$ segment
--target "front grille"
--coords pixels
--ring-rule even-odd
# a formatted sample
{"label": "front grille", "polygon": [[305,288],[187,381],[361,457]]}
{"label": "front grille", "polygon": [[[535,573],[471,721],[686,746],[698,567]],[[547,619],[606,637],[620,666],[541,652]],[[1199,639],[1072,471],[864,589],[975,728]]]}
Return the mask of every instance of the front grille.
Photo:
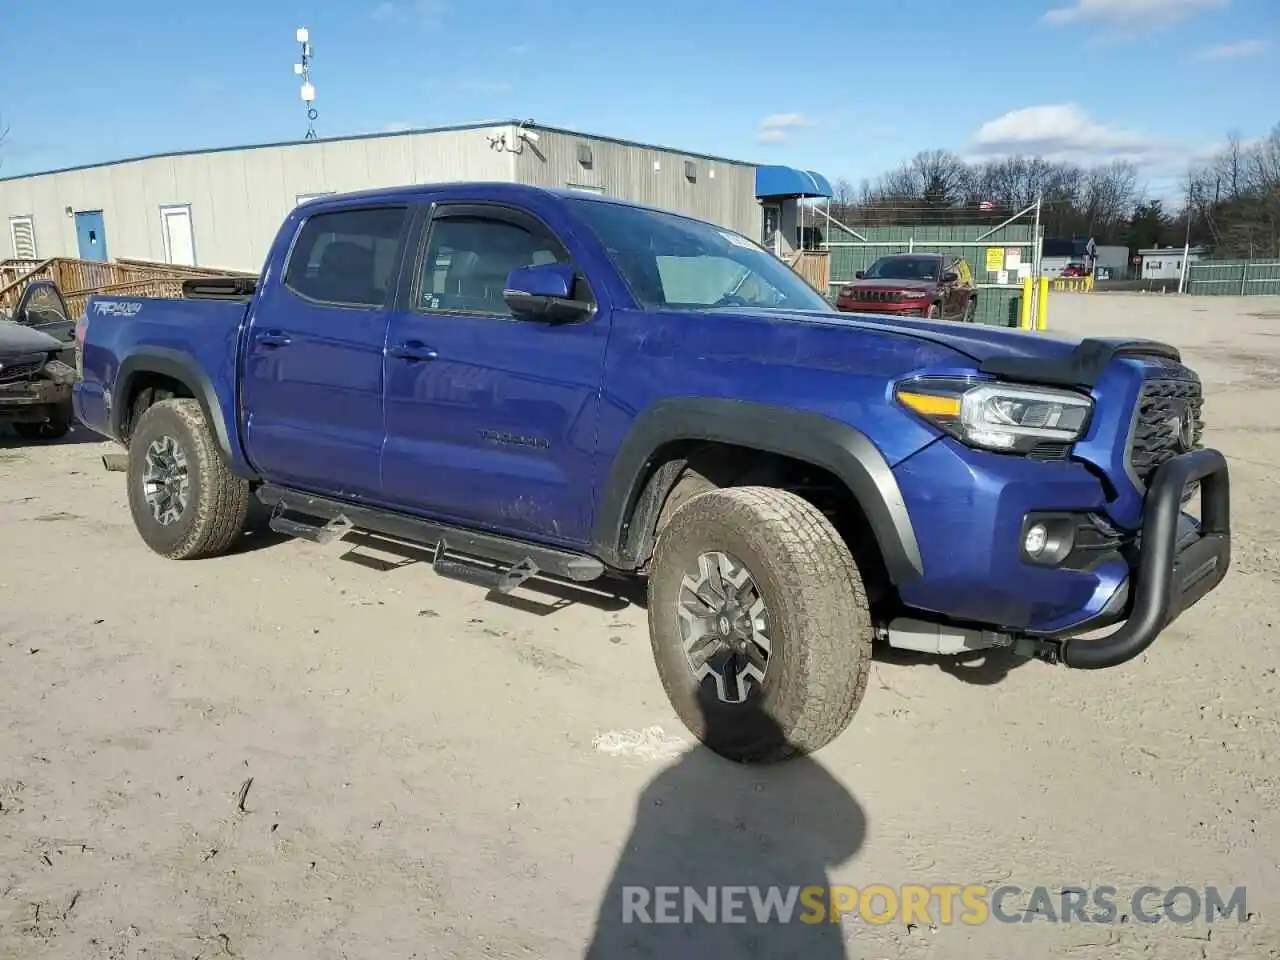
{"label": "front grille", "polygon": [[43,359],[32,361],[23,361],[7,364],[0,363],[0,382],[10,382],[22,379],[33,375],[41,369],[45,361]]}
{"label": "front grille", "polygon": [[855,299],[864,302],[895,302],[902,299],[901,293],[895,291],[879,290],[859,290],[855,292]]}
{"label": "front grille", "polygon": [[[1150,380],[1145,383],[1139,398],[1129,450],[1129,465],[1136,480],[1145,487],[1159,467],[1174,456],[1201,447],[1204,424],[1202,418],[1203,397],[1200,382],[1192,380]],[[1190,437],[1185,436],[1182,429],[1184,416],[1191,423]]]}

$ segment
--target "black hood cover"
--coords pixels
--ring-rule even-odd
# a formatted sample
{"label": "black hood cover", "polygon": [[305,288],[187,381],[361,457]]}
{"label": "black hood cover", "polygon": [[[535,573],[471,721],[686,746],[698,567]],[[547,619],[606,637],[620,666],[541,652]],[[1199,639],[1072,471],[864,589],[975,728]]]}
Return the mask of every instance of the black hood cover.
{"label": "black hood cover", "polygon": [[0,320],[0,357],[29,356],[33,354],[45,354],[64,350],[68,345],[47,334],[8,320]]}

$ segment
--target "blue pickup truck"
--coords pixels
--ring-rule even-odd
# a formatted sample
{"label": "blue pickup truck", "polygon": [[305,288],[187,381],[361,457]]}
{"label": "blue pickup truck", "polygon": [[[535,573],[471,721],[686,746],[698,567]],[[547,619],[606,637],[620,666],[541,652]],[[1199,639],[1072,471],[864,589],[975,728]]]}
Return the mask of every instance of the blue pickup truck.
{"label": "blue pickup truck", "polygon": [[79,420],[127,447],[127,497],[141,539],[169,559],[208,557],[228,550],[243,531],[252,498],[270,507],[273,529],[321,543],[355,529],[432,549],[437,571],[509,591],[531,578],[643,580],[656,670],[680,719],[713,750],[743,762],[770,762],[819,749],[845,729],[864,694],[874,643],[944,655],[1004,646],[1016,655],[1083,669],[1111,667],[1139,656],[1178,615],[1221,582],[1230,560],[1228,467],[1221,453],[1202,447],[1202,384],[1169,344],[1119,339],[1064,340],[974,325],[842,314],[773,255],[737,233],[690,218],[588,194],[508,184],[435,184],[332,196],[302,204],[285,219],[258,279],[189,280],[182,299],[92,298],[77,329],[83,373],[73,395]]}

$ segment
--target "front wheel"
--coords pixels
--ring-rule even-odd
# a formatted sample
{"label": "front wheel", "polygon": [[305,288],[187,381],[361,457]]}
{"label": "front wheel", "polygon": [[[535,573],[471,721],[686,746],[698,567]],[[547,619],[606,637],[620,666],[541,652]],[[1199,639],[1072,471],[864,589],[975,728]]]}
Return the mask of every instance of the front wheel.
{"label": "front wheel", "polygon": [[198,402],[192,399],[169,399],[147,408],[130,437],[127,477],[129,503],[135,525],[142,539],[153,551],[169,559],[196,559],[224,554],[245,529],[250,495],[248,483],[230,473],[222,460]]}
{"label": "front wheel", "polygon": [[704,744],[723,756],[741,762],[771,763],[816,751],[836,738],[847,726],[864,696],[871,659],[871,624],[863,581],[847,546],[821,511],[791,492],[765,487],[739,487],[698,494],[674,512],[660,537],[650,571],[648,612],[652,647],[661,681],[679,718]]}
{"label": "front wheel", "polygon": [[942,316],[940,305],[936,303],[930,305],[927,314],[927,319],[934,320],[940,320]]}

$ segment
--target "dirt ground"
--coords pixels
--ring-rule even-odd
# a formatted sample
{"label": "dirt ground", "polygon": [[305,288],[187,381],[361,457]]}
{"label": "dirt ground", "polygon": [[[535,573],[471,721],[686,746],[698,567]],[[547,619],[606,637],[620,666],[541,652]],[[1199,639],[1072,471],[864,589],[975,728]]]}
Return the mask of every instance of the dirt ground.
{"label": "dirt ground", "polygon": [[[524,589],[507,604],[487,600],[480,589],[437,578],[427,566],[347,543],[324,548],[260,536],[236,556],[196,563],[165,562],[146,550],[131,527],[121,476],[100,469],[105,446],[83,436],[43,447],[0,438],[0,958],[201,958],[578,958],[596,936],[603,956],[946,958],[1128,957],[1161,960],[1280,957],[1280,680],[1274,646],[1280,603],[1280,357],[1280,301],[1094,294],[1054,297],[1049,322],[1053,331],[1149,335],[1177,343],[1207,381],[1208,442],[1227,452],[1233,472],[1235,555],[1229,579],[1133,664],[1096,674],[990,658],[964,663],[882,654],[863,707],[845,736],[811,760],[767,770],[736,767],[692,747],[667,704],[650,660],[643,607],[604,593]],[[703,926],[682,949],[627,950],[655,929],[623,925],[616,875],[633,884],[972,884],[1118,889],[1115,923],[865,923],[762,934],[755,944],[728,950]],[[1143,923],[1128,913],[1128,894],[1143,886],[1247,887],[1248,920]]]}

